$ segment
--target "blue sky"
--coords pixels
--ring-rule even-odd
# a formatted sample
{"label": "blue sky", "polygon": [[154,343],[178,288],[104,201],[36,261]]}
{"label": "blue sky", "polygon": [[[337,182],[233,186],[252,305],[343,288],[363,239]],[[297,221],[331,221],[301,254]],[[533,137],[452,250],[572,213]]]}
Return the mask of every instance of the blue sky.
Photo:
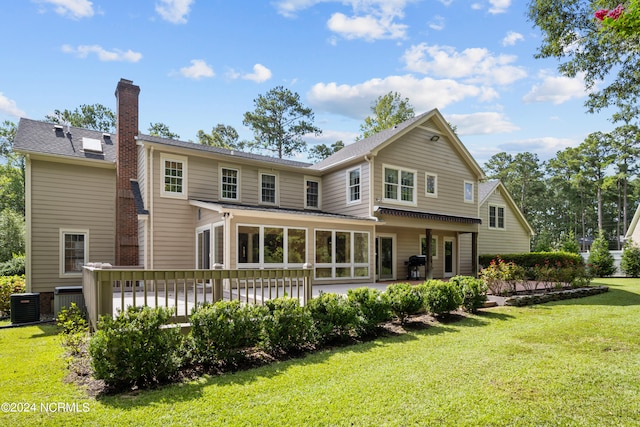
{"label": "blue sky", "polygon": [[449,122],[457,126],[459,137],[482,166],[495,152],[535,152],[543,161],[568,146],[578,146],[590,132],[612,130],[608,112],[591,116],[583,106],[586,94],[582,80],[559,76],[556,61],[533,59],[542,37],[526,18],[528,1],[494,0],[286,0],[262,1],[198,0],[3,0],[0,6],[4,61],[0,68],[0,120],[18,121],[19,117],[42,119],[56,109],[73,109],[82,104],[100,103],[115,110],[114,91],[119,78],[131,79],[140,87],[140,130],[146,133],[151,122],[163,122],[183,140],[195,140],[198,129],[209,131],[219,123],[236,127],[242,139],[252,139],[252,132],[242,125],[243,113],[254,109],[253,99],[280,85],[300,94],[303,103],[312,108],[323,136],[306,138],[309,144],[353,141],[360,132],[359,127],[376,98],[393,90],[408,98],[418,114],[437,107]]}

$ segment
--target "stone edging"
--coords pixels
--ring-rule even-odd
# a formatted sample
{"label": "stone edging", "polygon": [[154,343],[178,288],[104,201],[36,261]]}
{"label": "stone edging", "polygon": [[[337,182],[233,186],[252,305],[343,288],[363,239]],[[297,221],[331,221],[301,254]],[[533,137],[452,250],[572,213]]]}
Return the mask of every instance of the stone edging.
{"label": "stone edging", "polygon": [[511,306],[522,306],[538,304],[554,301],[569,299],[586,297],[603,293],[609,290],[609,286],[595,286],[589,287],[572,289],[540,294],[526,295],[518,295],[507,298],[504,304]]}

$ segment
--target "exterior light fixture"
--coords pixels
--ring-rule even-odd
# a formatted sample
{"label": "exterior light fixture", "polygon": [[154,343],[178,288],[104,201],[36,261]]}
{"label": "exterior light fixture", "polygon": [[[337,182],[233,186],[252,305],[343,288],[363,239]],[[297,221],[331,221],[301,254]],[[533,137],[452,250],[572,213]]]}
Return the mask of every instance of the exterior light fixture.
{"label": "exterior light fixture", "polygon": [[429,139],[434,142],[439,140],[440,137],[438,135],[434,135]]}

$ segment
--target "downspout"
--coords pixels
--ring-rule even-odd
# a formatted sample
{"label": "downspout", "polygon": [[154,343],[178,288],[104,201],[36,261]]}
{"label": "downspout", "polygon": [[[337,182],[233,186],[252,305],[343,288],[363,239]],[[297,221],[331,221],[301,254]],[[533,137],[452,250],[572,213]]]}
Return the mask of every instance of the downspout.
{"label": "downspout", "polygon": [[149,235],[149,249],[150,265],[150,269],[154,270],[154,188],[153,179],[154,175],[153,166],[154,162],[153,161],[154,147],[151,145],[149,154],[148,181],[149,213],[149,228],[150,226]]}
{"label": "downspout", "polygon": [[31,208],[32,186],[32,180],[31,159],[29,153],[24,157],[26,158],[25,171],[25,220],[26,232],[25,253],[26,251],[25,262],[26,292],[32,292],[32,212]]}
{"label": "downspout", "polygon": [[[231,256],[231,220],[233,219],[233,215],[229,212],[223,212],[224,224],[224,229],[225,238],[224,250],[225,252],[223,261],[224,269],[230,270],[232,261]],[[236,251],[238,243],[236,239]],[[237,270],[237,263],[235,267]]]}

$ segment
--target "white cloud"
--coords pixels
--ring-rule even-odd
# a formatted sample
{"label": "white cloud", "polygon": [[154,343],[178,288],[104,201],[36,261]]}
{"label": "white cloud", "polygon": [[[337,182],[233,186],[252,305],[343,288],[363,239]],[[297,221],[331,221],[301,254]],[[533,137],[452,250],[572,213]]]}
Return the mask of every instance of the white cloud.
{"label": "white cloud", "polygon": [[352,132],[335,130],[331,130],[323,129],[323,132],[319,135],[311,134],[305,135],[305,140],[311,145],[325,144],[329,146],[337,141],[343,141],[344,144],[347,145],[355,140],[360,134],[356,132]]}
{"label": "white cloud", "polygon": [[552,158],[558,151],[562,151],[568,147],[575,147],[581,142],[570,138],[544,137],[538,137],[512,141],[505,143],[499,144],[500,151],[515,152],[529,152],[536,153],[541,159]]}
{"label": "white cloud", "polygon": [[370,41],[381,39],[398,39],[406,37],[407,25],[395,21],[403,18],[405,5],[412,0],[282,0],[275,3],[276,8],[279,13],[287,17],[295,17],[299,11],[313,7],[317,4],[333,2],[351,6],[353,13],[351,17],[339,12],[333,13],[327,23],[329,29],[347,39],[363,39]]}
{"label": "white cloud", "polygon": [[506,133],[516,131],[521,129],[509,121],[502,113],[496,112],[480,112],[469,114],[455,114],[447,115],[447,121],[456,126],[458,135],[478,135],[489,134]]}
{"label": "white cloud", "polygon": [[87,0],[38,0],[38,2],[54,5],[54,10],[57,14],[75,19],[88,18],[93,16],[94,12],[92,2]]}
{"label": "white cloud", "polygon": [[495,55],[484,48],[469,48],[459,52],[453,47],[447,46],[429,45],[422,43],[411,47],[403,55],[407,70],[446,78],[463,79],[468,83],[477,83],[507,85],[525,77],[528,73],[521,67],[511,65],[518,57],[511,55]]}
{"label": "white cloud", "polygon": [[513,31],[509,31],[505,37],[503,38],[502,43],[503,46],[511,46],[515,45],[518,41],[523,41],[525,37],[521,34]]}
{"label": "white cloud", "polygon": [[257,83],[261,83],[269,80],[272,76],[272,72],[266,67],[259,63],[254,65],[253,69],[253,73],[248,73],[242,76],[242,79],[249,80],[253,81]]}
{"label": "white cloud", "polygon": [[533,86],[529,93],[523,97],[523,101],[528,103],[539,102],[549,102],[558,105],[573,99],[584,97],[587,93],[584,82],[584,75],[581,74],[574,78],[571,78],[563,76],[551,75],[546,71],[541,71],[540,76],[542,83]]}
{"label": "white cloud", "polygon": [[491,6],[488,11],[492,14],[496,14],[505,13],[507,10],[511,5],[511,0],[488,0]]}
{"label": "white cloud", "polygon": [[436,15],[428,24],[430,28],[434,30],[439,31],[443,30],[445,27],[445,18],[439,15]]}
{"label": "white cloud", "polygon": [[0,91],[0,112],[13,116],[18,117],[25,117],[26,113],[22,110],[18,108],[16,103],[13,99],[8,98]]}
{"label": "white cloud", "polygon": [[187,23],[186,16],[189,14],[191,6],[194,0],[160,0],[155,7],[156,12],[166,21],[176,24],[183,24]]}
{"label": "white cloud", "polygon": [[439,2],[443,4],[443,5],[448,7],[448,6],[452,4],[453,0],[439,0]]}
{"label": "white cloud", "polygon": [[180,70],[180,74],[184,77],[197,80],[205,77],[209,78],[215,76],[214,70],[204,60],[198,59],[190,60],[191,66],[187,67],[182,67]]}
{"label": "white cloud", "polygon": [[116,49],[109,51],[98,45],[82,45],[75,47],[68,45],[64,45],[60,48],[64,53],[73,54],[80,58],[85,58],[90,54],[96,54],[100,61],[109,62],[115,61],[122,62],[138,62],[142,57],[141,53],[130,50],[124,51]]}
{"label": "white cloud", "polygon": [[327,111],[360,120],[370,114],[370,107],[377,97],[395,91],[408,98],[416,111],[425,111],[435,108],[441,109],[450,104],[469,98],[476,98],[485,101],[496,98],[498,93],[489,88],[463,84],[450,79],[444,79],[438,80],[427,77],[419,79],[412,75],[405,75],[401,76],[390,76],[383,79],[372,79],[356,85],[338,84],[334,82],[328,83],[318,83],[313,86],[308,94],[309,103],[314,109]]}

